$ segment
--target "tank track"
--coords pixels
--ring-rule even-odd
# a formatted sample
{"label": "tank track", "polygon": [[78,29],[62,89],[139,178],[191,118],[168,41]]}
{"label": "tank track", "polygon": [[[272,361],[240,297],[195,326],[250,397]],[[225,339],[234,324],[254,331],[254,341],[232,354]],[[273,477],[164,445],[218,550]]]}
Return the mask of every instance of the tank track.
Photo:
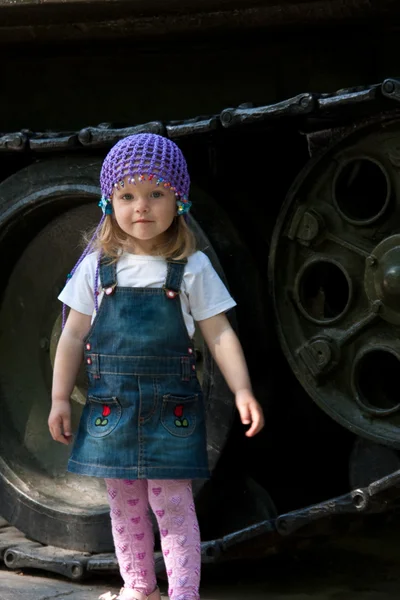
{"label": "tank track", "polygon": [[[370,120],[373,115],[393,112],[400,100],[400,79],[389,78],[378,84],[339,90],[333,93],[320,94],[312,93],[303,93],[275,104],[255,107],[249,102],[236,108],[226,108],[219,115],[199,116],[187,120],[166,122],[154,121],[130,127],[115,128],[108,124],[102,124],[96,127],[87,127],[75,132],[35,132],[24,130],[0,135],[0,153],[28,152],[47,153],[65,151],[88,150],[110,146],[128,135],[144,132],[160,134],[175,140],[202,134],[209,134],[219,129],[225,130],[241,126],[280,126],[292,122],[293,126],[303,126],[306,132],[315,132],[340,127],[354,128],[354,107],[360,116],[357,123]],[[310,153],[319,145],[324,138],[320,136],[310,147]]]}
{"label": "tank track", "polygon": [[[304,541],[316,536],[331,534],[338,519],[345,525],[349,523],[355,515],[365,516],[385,512],[396,506],[396,502],[400,496],[400,469],[374,482],[368,486],[308,507],[281,515],[274,519],[265,520],[218,539],[202,542],[201,555],[203,564],[235,559],[241,556],[259,558],[286,548],[304,545]],[[118,573],[118,566],[114,553],[100,554],[81,553],[50,546],[46,546],[28,539],[19,531],[0,518],[0,560],[10,569],[34,568],[56,573],[76,581],[99,572]],[[156,574],[162,577],[164,573],[164,563],[161,551],[155,554]]]}
{"label": "tank track", "polygon": [[[345,89],[329,94],[304,93],[275,104],[255,107],[250,104],[225,109],[218,115],[164,123],[155,121],[130,127],[119,128],[104,123],[96,127],[86,127],[76,132],[33,132],[29,130],[0,134],[0,153],[9,155],[17,153],[39,155],[93,150],[110,146],[127,135],[142,132],[157,133],[176,140],[199,135],[207,135],[239,127],[261,127],[265,129],[290,125],[301,130],[308,136],[309,152],[314,153],[345,133],[383,116],[399,115],[400,79],[387,79],[380,83],[368,86]],[[346,523],[356,515],[362,516],[384,512],[395,507],[400,491],[400,469],[362,488],[353,490],[347,494],[257,523],[221,538],[202,543],[202,563],[211,563],[246,556],[258,557],[272,553],[289,545],[295,545],[316,535],[330,533],[332,522],[338,518]],[[96,572],[118,572],[117,562],[114,554],[87,554],[44,545],[28,539],[19,531],[0,518],[0,559],[9,569],[34,568],[56,573],[76,581]],[[155,553],[157,575],[163,575],[164,567],[161,553]],[[354,119],[354,108],[357,108],[358,119]]]}

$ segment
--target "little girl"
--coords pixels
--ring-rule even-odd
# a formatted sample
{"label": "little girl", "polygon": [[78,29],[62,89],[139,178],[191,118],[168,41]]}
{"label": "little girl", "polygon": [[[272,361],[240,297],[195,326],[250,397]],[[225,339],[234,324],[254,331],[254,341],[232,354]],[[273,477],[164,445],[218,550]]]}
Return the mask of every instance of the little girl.
{"label": "little girl", "polygon": [[[104,160],[101,172],[102,208],[104,214],[92,239],[73,271],[59,299],[71,309],[59,342],[55,362],[49,429],[54,440],[68,445],[72,440],[70,398],[83,356],[87,367],[89,384],[88,395],[68,466],[69,472],[105,478],[110,503],[113,538],[124,586],[117,598],[121,600],[159,600],[153,557],[154,536],[148,508],[152,509],[158,522],[168,578],[170,600],[198,600],[200,576],[200,537],[193,499],[191,479],[208,477],[204,405],[196,371],[193,338],[195,321],[235,397],[242,423],[251,425],[245,435],[252,437],[264,427],[262,409],[253,395],[241,346],[224,313],[235,304],[206,256],[195,248],[194,236],[187,225],[185,217],[191,206],[188,196],[190,182],[186,162],[179,148],[170,140],[154,134],[138,134],[123,139],[114,146]],[[116,597],[108,593],[100,597],[111,600]]]}

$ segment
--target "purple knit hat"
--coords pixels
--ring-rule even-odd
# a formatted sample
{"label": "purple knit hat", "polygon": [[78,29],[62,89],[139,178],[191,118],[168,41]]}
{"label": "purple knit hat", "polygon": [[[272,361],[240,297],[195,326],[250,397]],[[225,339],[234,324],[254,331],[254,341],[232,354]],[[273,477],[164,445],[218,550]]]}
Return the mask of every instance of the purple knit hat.
{"label": "purple knit hat", "polygon": [[114,186],[118,187],[120,182],[127,176],[132,178],[136,177],[140,178],[146,176],[162,184],[175,192],[176,196],[187,201],[190,185],[190,179],[185,159],[181,151],[173,141],[159,135],[144,133],[129,136],[119,141],[108,153],[103,163],[100,178],[101,189],[103,198],[107,199],[111,198]]}

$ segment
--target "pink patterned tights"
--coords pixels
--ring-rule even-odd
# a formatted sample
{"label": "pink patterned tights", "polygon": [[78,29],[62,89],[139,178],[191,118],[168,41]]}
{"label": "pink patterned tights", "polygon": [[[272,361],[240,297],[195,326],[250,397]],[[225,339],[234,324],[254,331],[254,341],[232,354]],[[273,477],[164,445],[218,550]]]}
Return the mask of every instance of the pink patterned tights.
{"label": "pink patterned tights", "polygon": [[162,549],[168,577],[169,587],[168,593],[171,600],[199,600],[200,566],[200,536],[193,498],[191,480],[136,480],[106,479],[107,488],[111,511],[112,528],[116,554],[125,588],[138,590],[148,596],[156,588],[153,553],[154,538],[152,525],[149,514],[149,505],[155,514],[160,532]]}

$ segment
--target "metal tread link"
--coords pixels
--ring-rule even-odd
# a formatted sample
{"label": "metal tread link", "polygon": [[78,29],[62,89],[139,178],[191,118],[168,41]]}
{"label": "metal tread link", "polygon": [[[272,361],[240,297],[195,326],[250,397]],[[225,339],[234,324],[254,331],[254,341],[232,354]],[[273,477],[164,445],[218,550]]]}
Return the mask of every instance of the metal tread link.
{"label": "metal tread link", "polygon": [[[400,469],[372,483],[368,487],[357,489],[332,499],[281,515],[276,518],[259,522],[215,540],[201,542],[202,564],[237,558],[240,553],[250,557],[253,553],[260,554],[260,542],[264,548],[269,549],[273,552],[286,545],[289,539],[300,540],[310,538],[322,532],[327,523],[331,524],[334,517],[341,518],[357,514],[368,515],[385,512],[396,507],[400,494]],[[92,554],[79,552],[43,545],[28,539],[19,531],[0,518],[0,564],[3,560],[5,565],[12,570],[26,568],[40,569],[56,573],[76,581],[96,572],[118,573],[117,559],[113,553],[105,554]],[[156,574],[161,577],[164,573],[164,563],[162,553],[158,551],[155,555]]]}
{"label": "metal tread link", "polygon": [[107,124],[102,124],[97,127],[86,127],[76,132],[33,132],[26,130],[0,135],[0,152],[23,152],[27,151],[46,152],[104,147],[112,145],[128,135],[144,132],[157,133],[173,139],[212,132],[221,127],[225,129],[241,125],[265,124],[292,120],[301,117],[320,119],[337,119],[353,107],[362,105],[373,110],[389,109],[392,105],[388,100],[400,101],[400,79],[385,79],[382,83],[368,86],[349,88],[326,94],[303,93],[278,103],[264,106],[254,107],[250,104],[243,104],[236,108],[225,108],[220,114],[206,117],[201,116],[181,121],[173,121],[165,123],[155,121],[124,128],[114,128]]}

